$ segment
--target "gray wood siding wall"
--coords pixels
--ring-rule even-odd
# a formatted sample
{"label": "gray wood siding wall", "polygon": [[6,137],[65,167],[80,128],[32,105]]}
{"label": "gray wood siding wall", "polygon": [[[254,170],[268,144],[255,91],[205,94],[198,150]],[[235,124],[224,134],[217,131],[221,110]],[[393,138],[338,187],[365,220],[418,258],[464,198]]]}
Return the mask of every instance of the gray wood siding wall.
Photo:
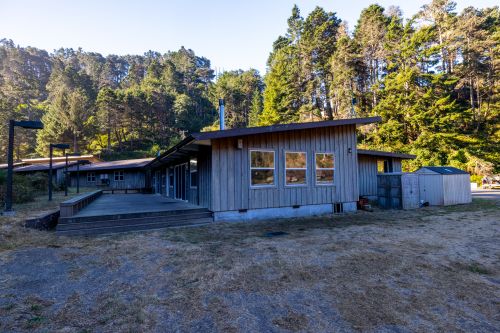
{"label": "gray wood siding wall", "polygon": [[200,146],[200,149],[198,157],[198,205],[208,208],[211,206],[211,147]]}
{"label": "gray wood siding wall", "polygon": [[392,160],[393,172],[402,172],[402,163],[400,158],[394,158],[380,157],[365,155],[361,155],[358,157],[359,171],[359,185],[360,183],[359,194],[361,196],[377,196],[377,173],[378,175],[377,166],[377,160],[384,160],[388,159]]}
{"label": "gray wood siding wall", "polygon": [[[212,140],[212,168],[211,172],[212,184],[211,194],[212,202],[210,209],[214,211],[229,211],[233,210],[284,207],[299,205],[322,204],[338,202],[350,202],[357,201],[359,196],[358,183],[358,170],[355,125],[289,132],[273,133],[239,137],[243,140],[243,149],[237,149],[237,138]],[[258,148],[275,150],[275,178],[276,186],[267,188],[250,188],[250,181],[249,150]],[[284,151],[307,151],[307,186],[284,186],[284,155]],[[333,186],[315,185],[315,152],[333,152],[335,157],[335,178]],[[352,148],[352,152],[348,154],[348,148]]]}
{"label": "gray wood siding wall", "polygon": [[378,196],[377,187],[377,157],[362,155],[358,157],[359,168],[358,166],[359,174],[359,182],[360,186],[359,191],[360,196]]}
{"label": "gray wood siding wall", "polygon": [[[80,171],[80,187],[90,187],[103,188],[103,187],[115,189],[140,189],[145,187],[145,173],[142,171],[130,171],[124,170],[124,181],[114,181],[114,171],[95,171],[96,178],[96,182],[87,182],[87,171]],[[101,186],[100,175],[103,174],[107,174],[110,181],[110,186]],[[76,172],[71,172],[71,186],[76,187]]]}

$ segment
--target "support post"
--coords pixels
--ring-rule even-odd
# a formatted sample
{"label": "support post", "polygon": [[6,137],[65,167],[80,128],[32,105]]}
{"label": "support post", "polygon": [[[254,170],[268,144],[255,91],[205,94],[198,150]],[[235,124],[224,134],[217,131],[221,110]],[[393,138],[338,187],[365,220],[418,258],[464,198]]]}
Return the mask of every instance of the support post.
{"label": "support post", "polygon": [[65,167],[64,178],[65,196],[69,195],[68,194],[68,155],[69,154],[65,153]]}
{"label": "support post", "polygon": [[49,149],[49,173],[48,194],[48,200],[51,201],[52,201],[52,166],[53,148],[52,144],[50,144]]}
{"label": "support post", "polygon": [[7,182],[6,190],[5,207],[5,211],[8,215],[12,213],[13,189],[13,160],[14,138],[14,132],[15,120],[9,120],[9,126],[8,149],[8,154],[7,159],[8,159]]}
{"label": "support post", "polygon": [[77,174],[76,185],[77,189],[76,192],[79,193],[80,181],[79,179],[80,175],[80,160],[78,160],[77,163]]}

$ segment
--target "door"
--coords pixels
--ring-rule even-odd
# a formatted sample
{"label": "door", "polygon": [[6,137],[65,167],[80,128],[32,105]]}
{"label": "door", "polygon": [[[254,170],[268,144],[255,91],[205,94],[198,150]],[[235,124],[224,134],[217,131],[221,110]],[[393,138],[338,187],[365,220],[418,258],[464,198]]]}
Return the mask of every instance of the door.
{"label": "door", "polygon": [[403,194],[402,203],[403,209],[413,209],[419,207],[419,181],[418,175],[414,174],[403,174],[401,179],[402,185],[402,196]]}
{"label": "door", "polygon": [[174,173],[175,182],[174,183],[174,188],[175,198],[181,200],[186,200],[186,187],[187,181],[186,183],[187,164],[183,164],[175,166]]}

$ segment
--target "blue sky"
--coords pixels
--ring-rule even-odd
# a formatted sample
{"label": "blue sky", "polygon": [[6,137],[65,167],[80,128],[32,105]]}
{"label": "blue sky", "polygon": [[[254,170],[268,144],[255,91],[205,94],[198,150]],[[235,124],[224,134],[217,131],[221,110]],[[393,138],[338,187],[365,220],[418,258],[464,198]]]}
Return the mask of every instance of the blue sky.
{"label": "blue sky", "polygon": [[[92,51],[106,54],[142,54],[150,49],[163,53],[169,50],[175,50],[182,46],[193,49],[197,54],[209,58],[212,62],[212,66],[221,70],[257,68],[264,75],[266,60],[275,39],[286,31],[286,21],[290,14],[292,6],[296,3],[305,17],[316,5],[335,12],[339,18],[348,21],[352,30],[362,9],[375,2],[383,6],[398,5],[407,18],[417,12],[422,5],[431,1],[410,0],[402,1],[380,0],[376,1],[360,0],[341,1],[329,0],[250,0],[246,1],[216,0],[209,1],[195,0],[166,0],[162,1],[144,0],[88,0],[84,1],[26,0],[0,0],[0,38],[8,38],[22,46],[33,46],[51,51],[60,47],[82,48],[87,51]],[[497,5],[496,0],[462,0],[457,2],[458,11],[467,6],[486,7]]]}

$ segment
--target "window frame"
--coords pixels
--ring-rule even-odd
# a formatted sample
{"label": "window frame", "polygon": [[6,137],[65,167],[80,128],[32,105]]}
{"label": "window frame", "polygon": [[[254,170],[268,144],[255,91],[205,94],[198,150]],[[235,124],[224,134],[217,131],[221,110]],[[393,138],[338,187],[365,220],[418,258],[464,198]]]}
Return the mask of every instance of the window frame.
{"label": "window frame", "polygon": [[[124,170],[118,170],[114,171],[114,176],[113,178],[115,182],[120,182],[124,181]],[[118,180],[117,177],[117,173],[118,175]],[[120,178],[121,176],[121,180]]]}
{"label": "window frame", "polygon": [[[284,164],[284,186],[287,187],[307,187],[308,185],[308,155],[307,151],[283,150]],[[287,168],[286,161],[286,154],[289,153],[301,153],[305,154],[305,161],[306,163],[305,168]],[[287,170],[305,170],[305,183],[303,184],[287,184]]]}
{"label": "window frame", "polygon": [[[89,171],[91,172],[87,172],[87,183],[95,183],[97,178],[95,172]],[[90,177],[91,180],[89,180],[89,175]]]}
{"label": "window frame", "polygon": [[174,188],[175,177],[174,172],[174,168],[172,167],[168,167],[168,176],[169,188]]}
{"label": "window frame", "polygon": [[[251,189],[256,189],[277,188],[277,167],[276,150],[269,148],[252,148],[248,150],[249,184]],[[261,152],[273,152],[273,168],[252,167],[252,157],[251,159],[252,152],[256,152],[254,151]],[[257,185],[252,185],[252,170],[273,170],[273,184]]]}
{"label": "window frame", "polygon": [[[314,153],[314,167],[315,165],[314,172],[314,180],[315,186],[335,186],[336,184],[336,175],[335,177],[336,171],[335,162],[336,158],[335,157],[335,153],[332,151],[317,151],[315,152]],[[331,154],[333,158],[333,168],[319,168],[317,167],[316,156],[318,154]],[[332,170],[333,172],[333,181],[330,183],[318,183],[317,176],[317,171],[319,170]]]}
{"label": "window frame", "polygon": [[[190,189],[197,189],[198,187],[198,180],[199,182],[198,173],[198,159],[196,158],[192,158],[190,159],[189,160],[189,181]],[[193,173],[197,174],[196,175],[196,181],[197,185],[196,186],[192,186],[192,181]],[[193,164],[191,164],[193,160],[196,161],[196,171],[193,172],[191,166]]]}

